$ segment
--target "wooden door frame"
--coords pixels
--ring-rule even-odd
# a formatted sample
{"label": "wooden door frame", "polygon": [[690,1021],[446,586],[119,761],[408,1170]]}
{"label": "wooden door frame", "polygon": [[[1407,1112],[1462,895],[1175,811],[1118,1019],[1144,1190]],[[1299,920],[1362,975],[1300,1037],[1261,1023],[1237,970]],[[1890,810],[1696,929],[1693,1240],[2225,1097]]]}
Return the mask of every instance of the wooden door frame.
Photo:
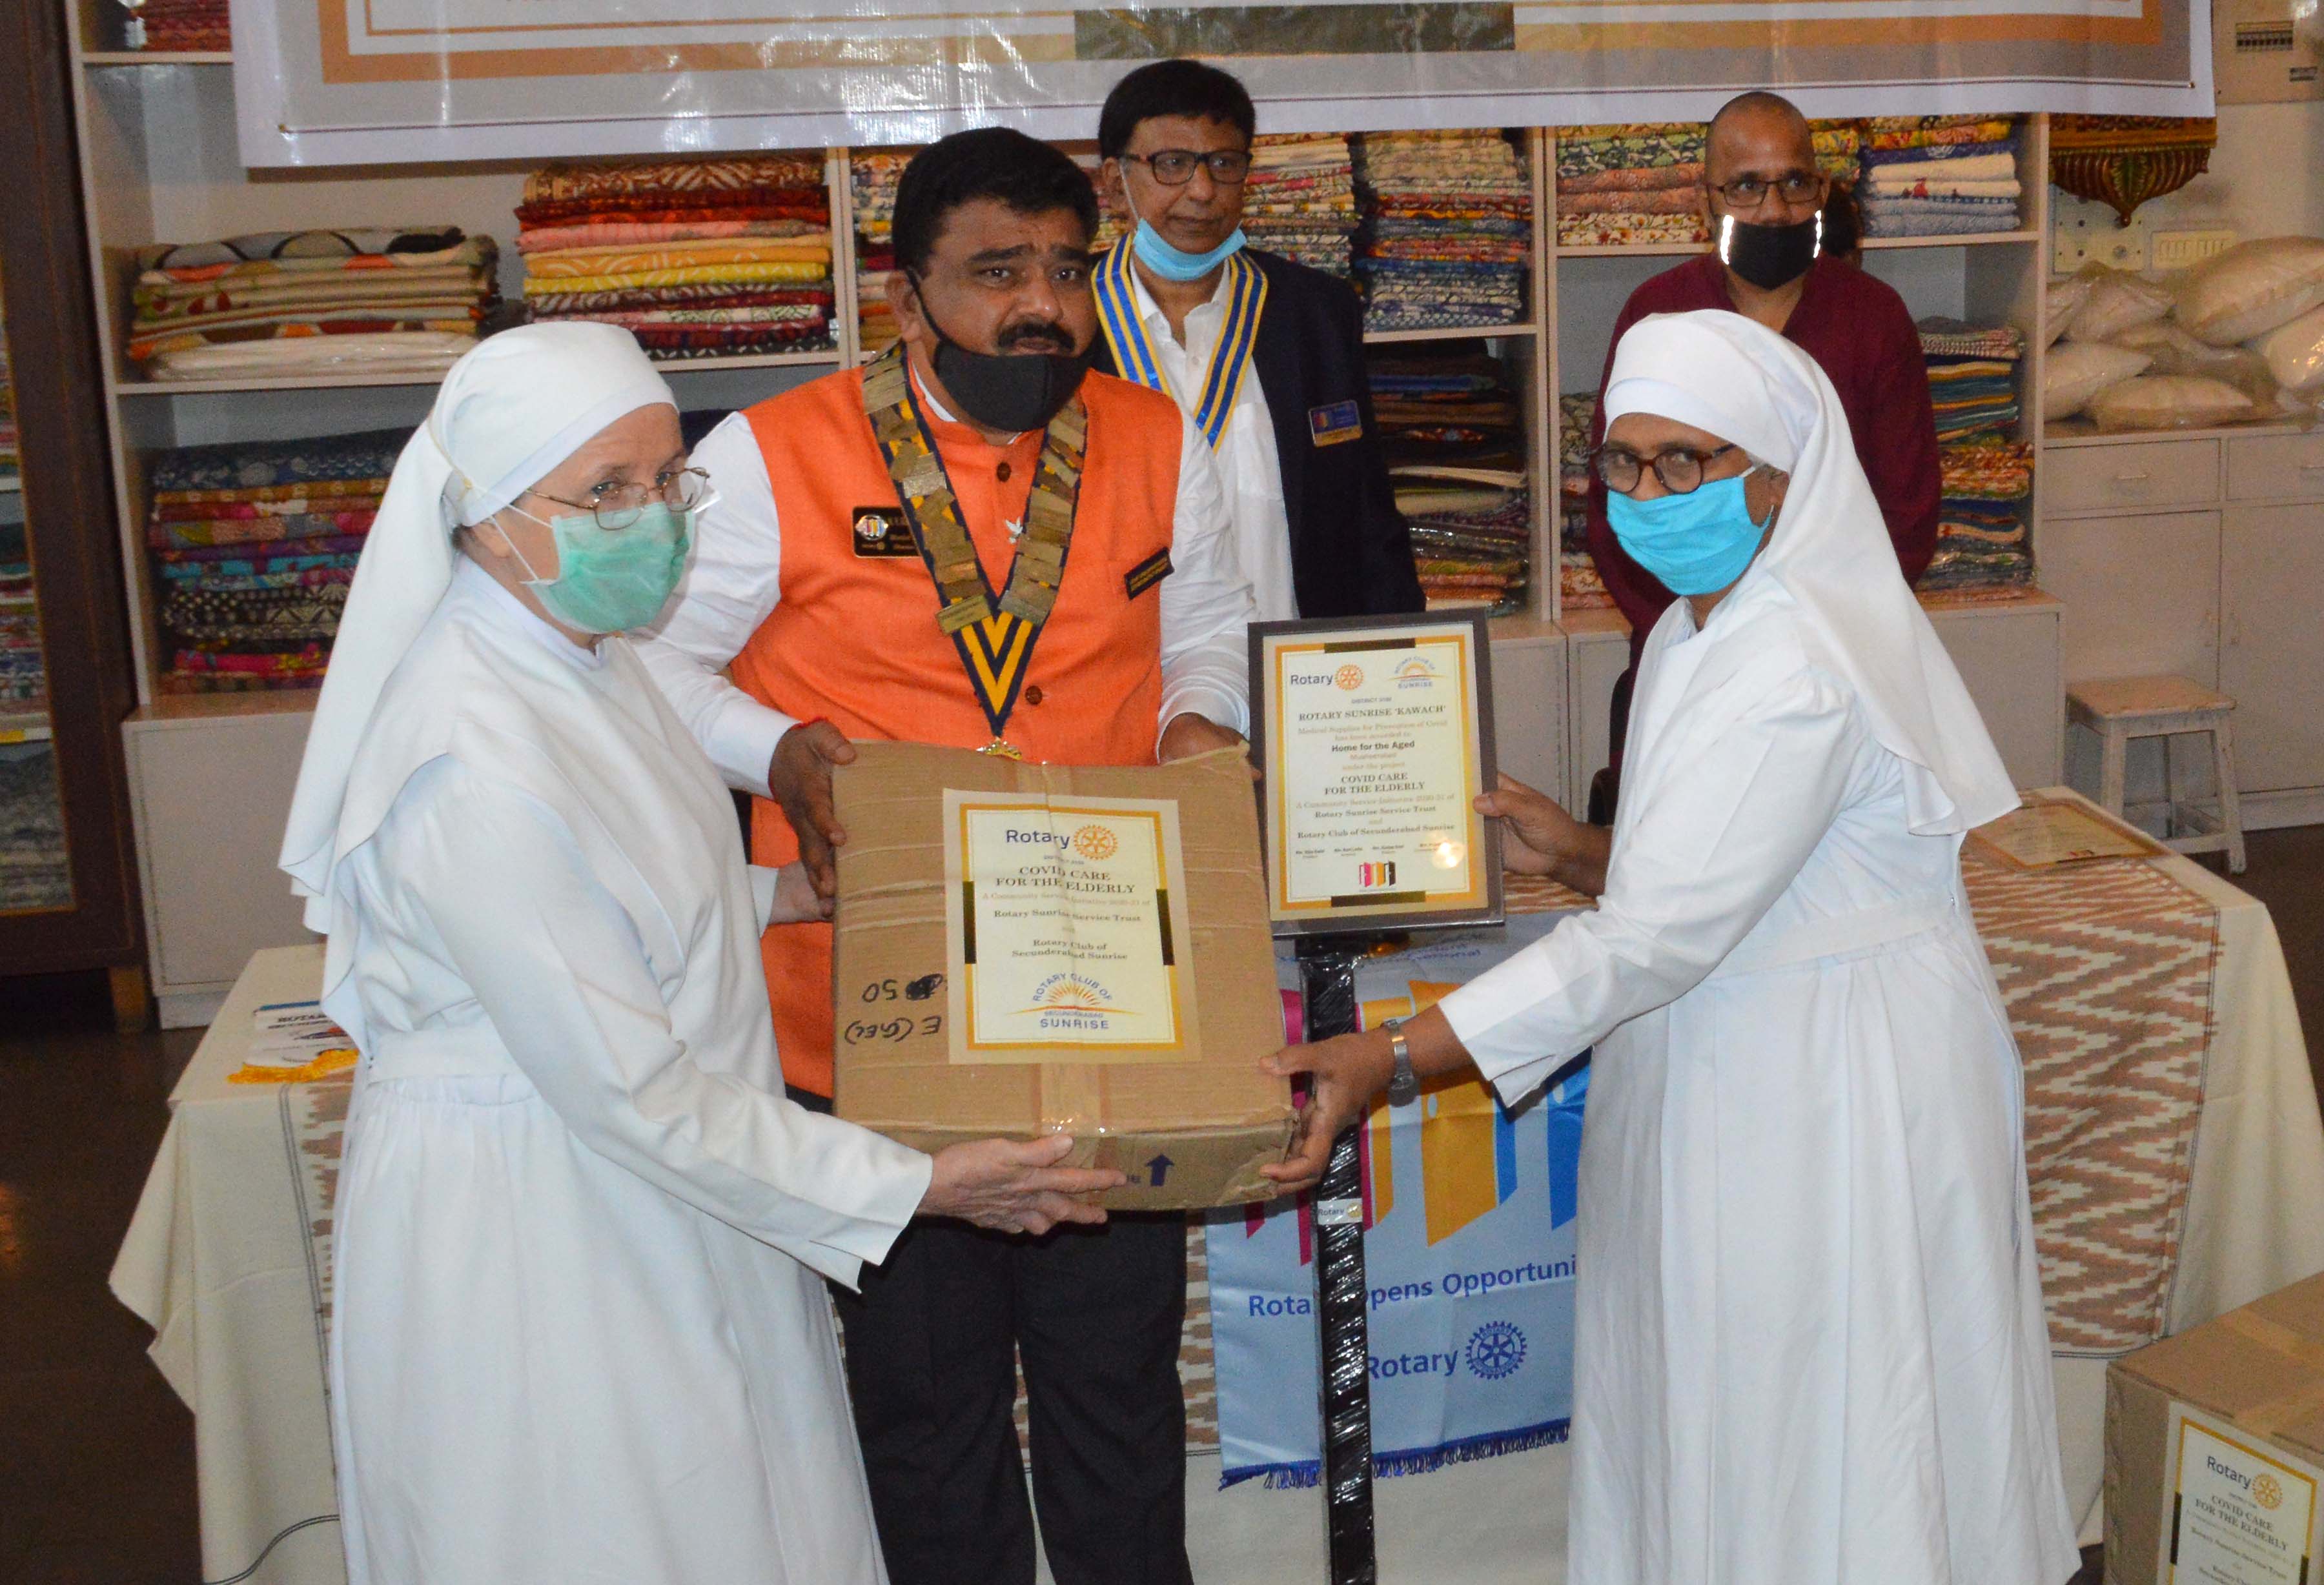
{"label": "wooden door frame", "polygon": [[7,199],[0,207],[0,270],[5,272],[5,320],[19,430],[22,482],[46,659],[51,723],[75,893],[67,910],[0,916],[0,974],[134,967],[144,956],[130,799],[120,730],[135,700],[107,442],[109,429],[80,202],[65,5],[32,0],[4,8],[0,57],[19,61],[19,91],[0,103],[0,169],[9,173]]}

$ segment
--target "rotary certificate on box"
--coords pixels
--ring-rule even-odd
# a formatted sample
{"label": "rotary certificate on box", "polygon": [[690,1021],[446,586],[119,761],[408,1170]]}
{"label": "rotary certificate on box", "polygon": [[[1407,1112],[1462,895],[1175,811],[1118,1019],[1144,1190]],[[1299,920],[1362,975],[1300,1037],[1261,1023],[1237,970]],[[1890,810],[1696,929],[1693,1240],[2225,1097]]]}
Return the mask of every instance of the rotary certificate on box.
{"label": "rotary certificate on box", "polygon": [[947,790],[945,797],[948,979],[954,1063],[1186,1061],[1198,1057],[1194,984],[1181,971],[1178,945],[1190,940],[1176,801]]}
{"label": "rotary certificate on box", "polygon": [[1262,805],[1272,918],[1278,935],[1488,922],[1502,917],[1498,829],[1473,810],[1471,800],[1495,783],[1487,701],[1489,685],[1483,619],[1439,616],[1254,624],[1251,630],[1254,713],[1264,750]]}

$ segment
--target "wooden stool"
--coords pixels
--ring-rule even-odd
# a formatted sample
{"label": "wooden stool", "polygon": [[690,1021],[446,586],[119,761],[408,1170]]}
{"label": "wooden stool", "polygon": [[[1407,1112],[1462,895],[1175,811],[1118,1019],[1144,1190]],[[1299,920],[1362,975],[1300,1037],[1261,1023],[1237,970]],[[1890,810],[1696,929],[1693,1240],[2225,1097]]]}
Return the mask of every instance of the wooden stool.
{"label": "wooden stool", "polygon": [[[2165,800],[2168,806],[2168,846],[2182,853],[2226,851],[2232,873],[2246,871],[2246,852],[2240,819],[2230,729],[2234,699],[2181,677],[2163,676],[2112,679],[2073,684],[2067,690],[2068,718],[2097,733],[2101,744],[2099,804],[2117,817],[2124,816],[2126,748],[2133,737],[2163,737]],[[2208,733],[2212,741],[2219,812],[2178,802],[2171,755],[2171,734]]]}

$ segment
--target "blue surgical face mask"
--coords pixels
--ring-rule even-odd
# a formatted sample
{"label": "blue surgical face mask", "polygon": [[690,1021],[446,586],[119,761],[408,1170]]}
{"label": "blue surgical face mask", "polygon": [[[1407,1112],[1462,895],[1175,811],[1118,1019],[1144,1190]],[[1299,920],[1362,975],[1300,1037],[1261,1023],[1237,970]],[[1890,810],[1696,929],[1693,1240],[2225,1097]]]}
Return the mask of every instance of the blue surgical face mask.
{"label": "blue surgical face mask", "polygon": [[1203,278],[1247,244],[1245,235],[1240,227],[1214,248],[1200,254],[1191,253],[1172,245],[1141,216],[1133,240],[1134,253],[1139,262],[1165,280],[1186,283]]}
{"label": "blue surgical face mask", "polygon": [[[656,502],[644,508],[635,521],[617,530],[601,528],[593,513],[582,512],[542,520],[510,508],[552,530],[558,558],[558,576],[551,580],[529,576],[525,583],[549,614],[571,628],[592,633],[614,633],[645,626],[659,613],[679,583],[686,565],[693,512]],[[517,558],[530,575],[533,570],[519,550]]]}
{"label": "blue surgical face mask", "polygon": [[1690,493],[1663,495],[1645,502],[1609,489],[1607,497],[1608,521],[1623,551],[1674,594],[1683,596],[1710,594],[1735,583],[1748,568],[1775,514],[1772,505],[1764,522],[1752,519],[1744,492],[1747,475],[1704,484]]}

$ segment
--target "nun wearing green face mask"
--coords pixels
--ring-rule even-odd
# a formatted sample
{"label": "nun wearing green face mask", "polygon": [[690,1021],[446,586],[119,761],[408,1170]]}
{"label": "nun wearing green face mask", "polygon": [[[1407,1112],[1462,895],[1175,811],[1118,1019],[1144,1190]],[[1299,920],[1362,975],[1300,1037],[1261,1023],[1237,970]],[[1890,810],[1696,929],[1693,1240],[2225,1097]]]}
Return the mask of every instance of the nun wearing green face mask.
{"label": "nun wearing green face mask", "polygon": [[1286,1049],[1269,1066],[1317,1076],[1293,1157],[1269,1173],[1291,1187],[1310,1181],[1333,1138],[1403,1065],[1422,1078],[1473,1065],[1515,1106],[1573,1055],[1594,1048],[1578,1180],[1579,1261],[1567,1568],[1570,1585],[2058,1585],[2080,1566],[2060,1476],[2049,1357],[2024,1162],[2020,1061],[1960,880],[1962,836],[2018,801],[1973,705],[1900,573],[1832,383],[1803,350],[1741,315],[1712,310],[1646,318],[1626,332],[1611,362],[1604,472],[1626,547],[1679,594],[1645,643],[1627,774],[1611,839],[1511,783],[1480,804],[1508,823],[1510,867],[1566,880],[1599,903],[1398,1028]]}
{"label": "nun wearing green face mask", "polygon": [[623,329],[544,324],[498,335],[460,360],[400,460],[360,564],[307,748],[281,860],[327,946],[322,1001],[361,1050],[338,1188],[329,1381],[341,1525],[351,1585],[600,1579],[707,1585],[877,1585],[885,1579],[840,1374],[825,1278],[852,1285],[916,1213],[951,1215],[1014,1232],[1102,1216],[1069,1194],[1113,1185],[1120,1175],[1055,1168],[1069,1140],[958,1145],[932,1158],[784,1099],[757,940],[766,920],[820,911],[802,876],[746,869],[728,793],[620,634],[656,615],[678,577],[706,482],[687,471],[671,392]]}

